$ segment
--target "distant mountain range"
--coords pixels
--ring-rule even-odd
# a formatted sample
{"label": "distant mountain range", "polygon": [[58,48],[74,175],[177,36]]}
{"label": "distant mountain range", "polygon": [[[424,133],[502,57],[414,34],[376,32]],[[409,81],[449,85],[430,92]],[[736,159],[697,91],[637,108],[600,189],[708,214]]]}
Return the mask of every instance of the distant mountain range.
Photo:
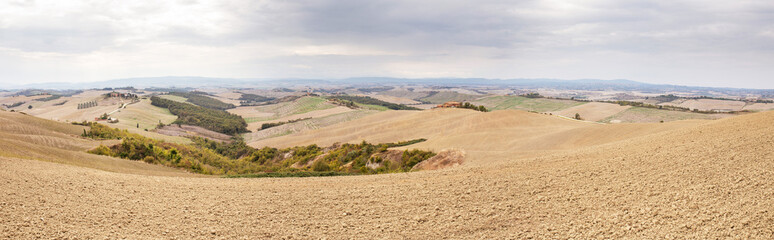
{"label": "distant mountain range", "polygon": [[514,88],[536,89],[540,88],[586,90],[661,92],[677,91],[678,92],[719,93],[736,95],[743,94],[751,94],[767,96],[774,96],[774,89],[752,89],[730,88],[699,87],[643,83],[629,80],[605,80],[591,79],[569,80],[545,79],[496,79],[474,78],[424,78],[418,79],[379,77],[368,77],[337,79],[250,79],[216,78],[180,76],[131,78],[82,83],[40,83],[1,87],[8,90],[33,89],[50,89],[55,90],[72,89],[114,88],[131,86],[137,88],[147,88],[151,87],[168,88],[172,87],[181,88],[223,87],[234,88],[267,88],[300,86],[319,87],[348,85],[353,86],[368,86],[412,84],[436,86],[496,86]]}

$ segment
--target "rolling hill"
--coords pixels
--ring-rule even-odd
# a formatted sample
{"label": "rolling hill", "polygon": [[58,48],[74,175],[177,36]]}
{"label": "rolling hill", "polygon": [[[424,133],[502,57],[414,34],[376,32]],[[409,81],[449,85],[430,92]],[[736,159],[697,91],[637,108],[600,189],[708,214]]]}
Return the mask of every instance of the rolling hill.
{"label": "rolling hill", "polygon": [[[710,121],[679,121],[670,123],[601,125],[512,110],[483,113],[458,109],[415,112],[384,112],[316,130],[252,143],[256,145],[287,145],[300,143],[371,140],[377,141],[425,137],[429,140],[414,146],[428,148],[460,148],[468,153],[468,160],[462,166],[434,171],[364,176],[270,179],[219,179],[141,176],[34,160],[18,154],[13,157],[6,153],[25,148],[4,137],[0,166],[0,187],[5,192],[0,197],[0,238],[42,237],[175,238],[470,238],[555,239],[578,238],[747,238],[768,239],[774,237],[774,158],[774,112],[757,113]],[[66,134],[77,134],[79,128],[45,123],[26,124],[27,116],[2,112],[2,121],[15,123],[2,128],[3,134],[16,137],[53,135],[69,139]],[[50,145],[54,148],[83,149],[83,146]]]}

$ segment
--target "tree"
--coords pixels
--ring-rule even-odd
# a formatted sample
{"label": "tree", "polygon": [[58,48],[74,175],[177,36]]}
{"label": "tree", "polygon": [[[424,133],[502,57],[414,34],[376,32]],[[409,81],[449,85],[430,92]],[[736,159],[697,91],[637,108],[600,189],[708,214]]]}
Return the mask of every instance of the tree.
{"label": "tree", "polygon": [[582,119],[579,113],[576,113],[574,118],[578,120],[582,120]]}
{"label": "tree", "polygon": [[33,108],[30,104],[28,107],[28,109],[32,109]]}

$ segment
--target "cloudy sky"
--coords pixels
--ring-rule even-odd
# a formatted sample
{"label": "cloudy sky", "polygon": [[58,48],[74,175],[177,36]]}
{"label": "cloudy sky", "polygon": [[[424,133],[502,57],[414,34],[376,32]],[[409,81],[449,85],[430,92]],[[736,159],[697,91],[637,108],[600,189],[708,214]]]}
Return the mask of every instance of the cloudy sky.
{"label": "cloudy sky", "polygon": [[45,82],[82,82],[134,77],[169,76],[194,76],[248,78],[339,78],[369,76],[405,77],[409,78],[444,77],[596,79],[626,79],[654,83],[708,86],[774,88],[774,0],[681,0],[659,1],[620,0],[477,1],[421,0],[392,1],[374,0],[225,1],[184,0],[176,1],[131,1],[1,0],[0,5],[0,84],[15,84]]}

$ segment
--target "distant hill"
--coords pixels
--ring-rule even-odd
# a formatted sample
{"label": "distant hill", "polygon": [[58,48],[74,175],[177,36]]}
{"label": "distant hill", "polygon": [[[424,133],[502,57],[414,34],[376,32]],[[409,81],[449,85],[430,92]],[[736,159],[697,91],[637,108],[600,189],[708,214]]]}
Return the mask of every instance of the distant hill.
{"label": "distant hill", "polygon": [[86,89],[112,87],[111,88],[131,86],[137,88],[159,87],[164,88],[172,87],[181,88],[191,87],[195,88],[210,87],[259,88],[268,88],[302,86],[316,87],[327,86],[354,86],[358,87],[415,84],[421,85],[454,87],[467,86],[492,86],[516,88],[539,88],[589,90],[635,91],[652,92],[667,92],[671,91],[708,93],[713,92],[735,95],[744,94],[753,94],[767,96],[774,96],[774,89],[752,89],[701,87],[644,83],[630,80],[611,80],[589,79],[570,80],[548,79],[496,79],[474,78],[417,78],[362,77],[356,78],[334,79],[255,79],[215,78],[188,76],[168,76],[163,77],[128,78],[84,83],[41,83],[10,86],[0,86],[1,89]]}

